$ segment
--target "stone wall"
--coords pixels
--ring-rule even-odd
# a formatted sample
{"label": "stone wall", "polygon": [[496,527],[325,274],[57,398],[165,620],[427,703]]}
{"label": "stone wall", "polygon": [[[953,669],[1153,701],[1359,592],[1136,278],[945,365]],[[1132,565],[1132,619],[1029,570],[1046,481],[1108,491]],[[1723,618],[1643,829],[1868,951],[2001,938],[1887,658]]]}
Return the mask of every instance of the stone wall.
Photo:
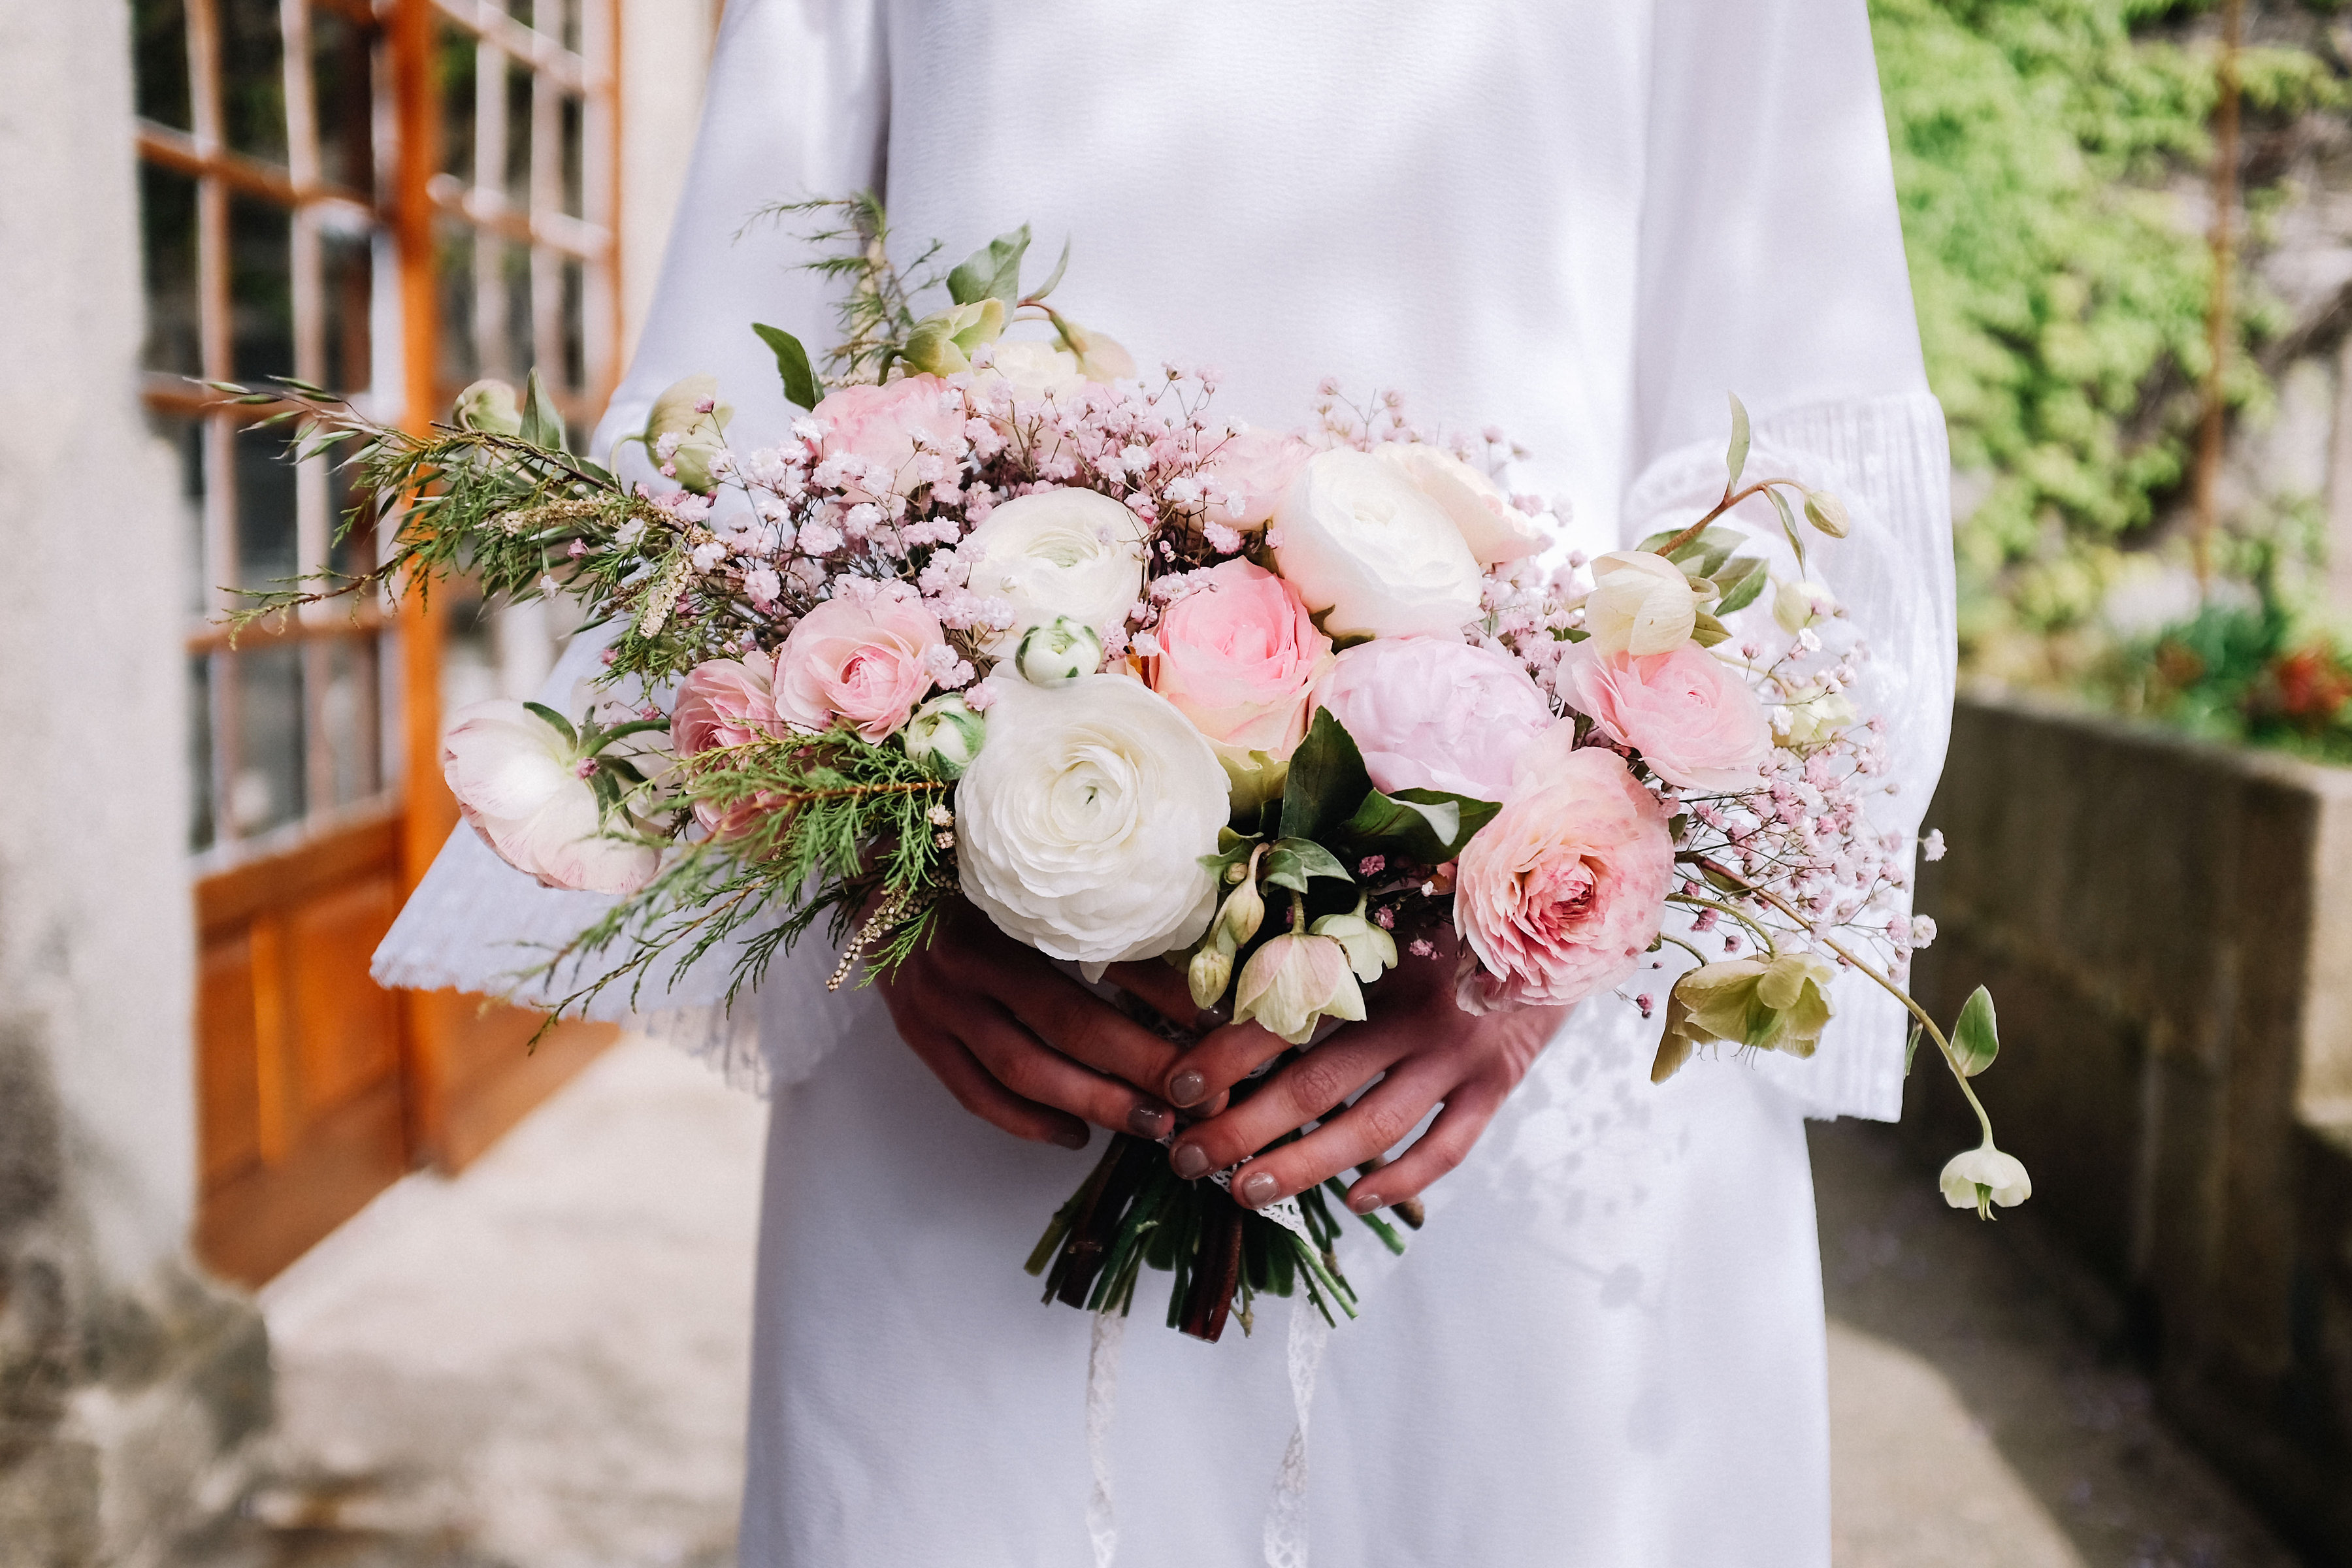
{"label": "stone wall", "polygon": [[[1923,872],[1919,904],[1941,927],[1916,977],[1921,1000],[1947,1019],[1978,982],[1990,985],[2001,1017],[2002,1058],[1985,1084],[2002,1140],[2033,1172],[2036,1215],[2121,1297],[2132,1346],[2153,1364],[2165,1402],[2202,1447],[2317,1555],[2352,1564],[2352,772],[2192,742],[2178,736],[2015,698],[1977,694],[1958,704],[1947,772],[1927,821],[1950,838],[1950,857]],[[1906,1121],[1924,1153],[1972,1138],[1945,1086],[1916,1072]]]}
{"label": "stone wall", "polygon": [[168,458],[149,437],[135,397],[142,311],[132,154],[128,4],[0,0],[0,733],[6,736],[7,810],[0,813],[0,1568],[151,1561],[198,1510],[214,1460],[267,1415],[267,1350],[252,1307],[199,1277],[184,1250],[194,1196],[191,908],[183,868],[187,804],[180,518]]}

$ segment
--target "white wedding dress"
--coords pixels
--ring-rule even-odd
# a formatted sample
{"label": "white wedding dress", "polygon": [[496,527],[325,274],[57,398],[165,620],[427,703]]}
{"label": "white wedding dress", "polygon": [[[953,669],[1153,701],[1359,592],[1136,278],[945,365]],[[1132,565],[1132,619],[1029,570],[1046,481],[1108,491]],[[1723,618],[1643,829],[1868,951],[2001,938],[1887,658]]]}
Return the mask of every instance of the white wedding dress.
{"label": "white wedding dress", "polygon": [[[830,342],[828,309],[788,224],[744,226],[762,203],[877,186],[905,256],[937,237],[950,259],[1025,220],[1038,236],[1033,277],[1073,241],[1058,306],[1138,353],[1220,369],[1222,406],[1255,423],[1306,424],[1318,381],[1404,391],[1421,418],[1504,429],[1532,450],[1513,485],[1572,500],[1571,545],[1596,552],[1688,520],[1720,489],[1729,391],[1757,416],[1751,473],[1798,476],[1847,498],[1855,529],[1816,560],[1876,649],[1861,702],[1887,720],[1901,768],[1889,826],[1913,827],[1942,763],[1953,658],[1947,465],[1939,412],[1924,387],[1863,0],[1613,0],[1613,4],[1395,0],[732,0],[715,63],[700,143],[648,328],[598,447],[677,376],[717,371],[745,447],[775,437],[789,416],[753,320]],[[1316,1560],[1340,1568],[1820,1568],[1829,1561],[1823,1316],[1802,1115],[1896,1112],[1903,1028],[1882,997],[1848,983],[1833,1034],[1812,1061],[1701,1059],[1661,1089],[1646,1080],[1657,1029],[1619,995],[1596,996],[1574,1015],[1466,1164],[1431,1192],[1431,1220],[1401,1263],[1350,1237],[1364,1317],[1331,1334],[1314,1394],[1308,1515]],[[1105,1560],[1110,1510],[1088,1503],[1099,1456],[1115,1505],[1118,1563],[1138,1568],[1229,1568],[1301,1553],[1295,1522],[1269,1547],[1263,1520],[1295,1420],[1286,1305],[1268,1302],[1254,1337],[1204,1346],[1160,1327],[1166,1277],[1146,1275],[1098,1457],[1086,1425],[1090,1319],[1039,1301],[1021,1258],[1096,1156],[1019,1143],[962,1113],[897,1039],[872,993],[824,993],[830,956],[811,946],[761,997],[762,1058],[773,1090],[741,1558],[747,1568],[1071,1568]],[[576,931],[597,900],[537,890],[460,831],[384,945],[378,973],[394,984],[485,987],[517,963],[509,942]],[[667,1001],[709,1002],[709,981],[688,977]],[[1644,970],[1622,993],[1665,988]]]}

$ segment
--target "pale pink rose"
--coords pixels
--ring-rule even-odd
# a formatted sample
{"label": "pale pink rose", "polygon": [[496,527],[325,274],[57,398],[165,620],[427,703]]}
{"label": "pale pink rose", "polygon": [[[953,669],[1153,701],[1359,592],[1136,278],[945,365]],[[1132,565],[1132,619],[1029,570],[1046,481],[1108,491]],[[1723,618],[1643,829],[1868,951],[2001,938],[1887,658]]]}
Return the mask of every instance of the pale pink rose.
{"label": "pale pink rose", "polygon": [[753,659],[713,659],[696,666],[683,680],[671,717],[671,733],[677,754],[687,757],[717,747],[744,744],[755,739],[784,732],[771,693],[774,661],[755,656]]}
{"label": "pale pink rose", "polygon": [[1213,479],[1223,490],[1223,498],[1209,509],[1208,521],[1243,531],[1262,527],[1272,519],[1285,490],[1314,451],[1304,440],[1290,433],[1252,427],[1235,434],[1219,443],[1200,470],[1204,478]]}
{"label": "pale pink rose", "polygon": [[1239,558],[1208,570],[1201,586],[1170,606],[1155,630],[1161,653],[1145,661],[1146,681],[1213,742],[1286,759],[1307,732],[1311,689],[1334,662],[1329,639],[1316,628],[1296,589],[1275,574]]}
{"label": "pale pink rose", "polygon": [[660,849],[628,837],[643,826],[623,816],[606,823],[575,742],[518,700],[494,699],[470,704],[453,713],[443,743],[444,774],[464,821],[506,862],[549,887],[625,896],[642,889],[659,869]]}
{"label": "pale pink rose", "polygon": [[1564,692],[1609,738],[1635,749],[1654,773],[1677,787],[1727,792],[1756,788],[1771,744],[1769,727],[1753,691],[1738,674],[1693,642],[1660,655],[1602,654],[1589,641],[1578,645],[1562,665]]}
{"label": "pale pink rose", "polygon": [[1505,655],[1441,636],[1378,638],[1343,650],[1315,692],[1315,704],[1328,710],[1355,740],[1374,784],[1384,792],[1420,787],[1498,802],[1507,795],[1516,757],[1554,723],[1550,705],[1522,666]]}
{"label": "pale pink rose", "polygon": [[[881,385],[850,385],[830,392],[811,413],[829,428],[823,447],[826,456],[850,454],[889,477],[882,487],[907,495],[919,486],[915,462],[919,441],[925,450],[954,452],[962,423],[961,414],[942,406],[946,384],[935,375],[917,374]],[[874,499],[866,486],[846,487],[854,499]]]}
{"label": "pale pink rose", "polygon": [[1456,1002],[1474,1015],[1523,1005],[1568,1005],[1625,977],[1656,937],[1674,878],[1673,847],[1664,810],[1617,754],[1598,747],[1573,749],[1573,724],[1564,720],[1544,740],[1522,753],[1517,782],[1498,815],[1475,835],[1458,858],[1453,918],[1469,950],[1456,980]]}
{"label": "pale pink rose", "polygon": [[939,621],[904,584],[893,584],[867,599],[836,598],[820,604],[801,619],[776,655],[772,693],[776,714],[794,728],[808,732],[821,732],[839,719],[848,719],[866,740],[877,742],[902,727],[933,684],[930,651],[945,645]]}

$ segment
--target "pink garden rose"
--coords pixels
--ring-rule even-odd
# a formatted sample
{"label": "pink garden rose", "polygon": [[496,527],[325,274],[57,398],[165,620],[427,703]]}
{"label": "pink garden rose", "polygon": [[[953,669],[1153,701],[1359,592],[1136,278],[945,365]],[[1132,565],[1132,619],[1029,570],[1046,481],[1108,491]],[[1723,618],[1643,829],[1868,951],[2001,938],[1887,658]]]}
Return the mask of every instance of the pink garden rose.
{"label": "pink garden rose", "polygon": [[683,680],[671,717],[671,733],[676,751],[683,757],[718,747],[737,745],[785,731],[774,706],[772,689],[773,660],[755,656],[752,659],[713,659],[696,666]]}
{"label": "pink garden rose", "polygon": [[1207,571],[1204,584],[1168,607],[1156,630],[1160,654],[1145,660],[1146,682],[1186,716],[1210,740],[1244,751],[1263,752],[1278,760],[1288,756],[1307,732],[1311,689],[1334,662],[1329,639],[1316,628],[1296,589],[1281,578],[1243,559],[1233,559]]}
{"label": "pink garden rose", "polygon": [[822,603],[801,619],[776,655],[772,693],[776,714],[798,731],[819,733],[839,719],[848,719],[866,740],[878,742],[902,727],[933,684],[932,650],[946,647],[938,619],[906,585],[894,584],[868,596],[835,598]]}
{"label": "pink garden rose", "polygon": [[1315,692],[1315,704],[1328,710],[1357,742],[1374,784],[1386,793],[1418,786],[1497,802],[1506,797],[1515,759],[1554,723],[1549,703],[1520,664],[1504,655],[1443,636],[1378,638],[1343,650]]}
{"label": "pink garden rose", "polygon": [[1562,679],[1568,696],[1609,738],[1634,748],[1659,776],[1682,788],[1728,792],[1756,788],[1772,742],[1769,726],[1752,689],[1738,675],[1694,642],[1660,655],[1602,654],[1589,641],[1578,646],[1563,663]]}
{"label": "pink garden rose", "polygon": [[1674,877],[1673,848],[1664,809],[1617,754],[1598,747],[1574,748],[1572,722],[1562,721],[1521,755],[1514,786],[1497,816],[1475,836],[1456,863],[1454,920],[1469,950],[1456,982],[1457,1003],[1474,1015],[1521,1005],[1569,1005],[1627,975],[1656,936]]}
{"label": "pink garden rose", "polygon": [[1217,446],[1201,470],[1202,477],[1213,479],[1222,489],[1222,499],[1209,508],[1207,521],[1239,530],[1255,530],[1270,521],[1286,489],[1314,450],[1295,434],[1252,427],[1234,434]]}
{"label": "pink garden rose", "polygon": [[[849,385],[829,393],[811,413],[829,427],[823,449],[826,456],[850,455],[889,477],[886,488],[904,496],[919,486],[915,461],[919,440],[924,448],[951,452],[956,448],[962,420],[960,414],[941,408],[947,384],[934,375],[916,374],[881,385]],[[873,499],[864,487],[853,484],[845,488],[854,499]]]}

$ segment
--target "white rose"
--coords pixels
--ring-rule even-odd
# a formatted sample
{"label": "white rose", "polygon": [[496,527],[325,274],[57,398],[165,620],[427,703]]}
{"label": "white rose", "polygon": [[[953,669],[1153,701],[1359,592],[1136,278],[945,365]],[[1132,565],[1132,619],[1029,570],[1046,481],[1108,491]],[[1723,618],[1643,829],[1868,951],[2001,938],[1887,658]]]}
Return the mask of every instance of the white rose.
{"label": "white rose", "polygon": [[1329,612],[1324,628],[1334,637],[1391,637],[1421,633],[1454,636],[1480,611],[1481,574],[1478,563],[1450,518],[1391,464],[1350,448],[1322,451],[1307,461],[1284,495],[1275,517],[1279,574],[1297,586],[1311,610]]}
{"label": "white rose", "polygon": [[1973,1208],[1989,1216],[1990,1205],[2015,1206],[2029,1199],[2032,1192],[2030,1178],[2021,1162],[1993,1146],[1989,1141],[1978,1149],[1967,1151],[1949,1161],[1939,1174],[1939,1186],[1950,1207]]}
{"label": "white rose", "polygon": [[961,891],[1009,934],[1053,957],[1079,962],[1093,975],[1109,963],[1154,957],[1190,945],[1202,934],[1216,907],[1217,882],[1199,858],[1213,853],[1228,816],[1224,773],[1207,742],[1170,702],[1127,677],[1094,674],[1049,689],[1004,680],[987,713],[988,742],[958,784],[955,802]]}
{"label": "white rose", "polygon": [[992,346],[988,365],[974,375],[976,384],[1002,383],[1016,404],[1024,405],[1071,393],[1085,384],[1076,356],[1050,340],[1000,340]]}
{"label": "white rose", "polygon": [[1454,523],[1475,559],[1484,566],[1538,553],[1550,543],[1549,538],[1532,520],[1511,506],[1507,496],[1484,474],[1441,448],[1420,443],[1387,443],[1376,448],[1376,456],[1399,470]]}
{"label": "white rose", "polygon": [[968,588],[976,595],[1005,600],[1015,613],[1011,626],[989,634],[983,646],[992,656],[1007,655],[1030,627],[1062,616],[1087,626],[1107,643],[1121,629],[1142,588],[1144,564],[1143,525],[1129,509],[1097,491],[1064,487],[1021,497],[997,507],[958,547],[959,561],[969,563]]}
{"label": "white rose", "polygon": [[661,858],[657,847],[605,835],[593,786],[579,771],[582,759],[575,742],[517,700],[496,699],[470,704],[455,713],[444,741],[444,773],[463,817],[500,858],[546,886],[617,895],[634,894],[653,879]]}
{"label": "white rose", "polygon": [[1672,651],[1690,639],[1695,626],[1697,595],[1681,566],[1645,550],[1605,553],[1593,561],[1595,586],[1586,602],[1584,626],[1597,650],[1604,656],[1628,652],[1639,657]]}

